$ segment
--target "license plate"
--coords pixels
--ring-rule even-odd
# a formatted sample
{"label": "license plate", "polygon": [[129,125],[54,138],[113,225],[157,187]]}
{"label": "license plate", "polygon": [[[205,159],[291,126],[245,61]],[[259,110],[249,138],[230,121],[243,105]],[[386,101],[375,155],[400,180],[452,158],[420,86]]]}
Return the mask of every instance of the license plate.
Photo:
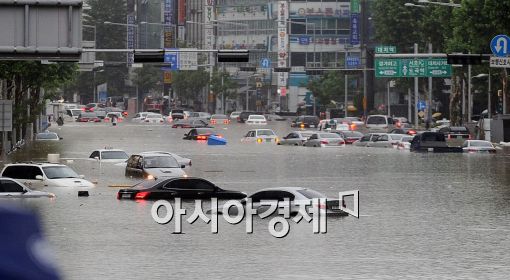
{"label": "license plate", "polygon": [[312,128],[315,128],[315,125],[311,125],[308,127]]}
{"label": "license plate", "polygon": [[457,138],[458,139],[463,139],[463,136],[462,135],[458,135]]}
{"label": "license plate", "polygon": [[131,194],[122,194],[122,198],[131,198]]}

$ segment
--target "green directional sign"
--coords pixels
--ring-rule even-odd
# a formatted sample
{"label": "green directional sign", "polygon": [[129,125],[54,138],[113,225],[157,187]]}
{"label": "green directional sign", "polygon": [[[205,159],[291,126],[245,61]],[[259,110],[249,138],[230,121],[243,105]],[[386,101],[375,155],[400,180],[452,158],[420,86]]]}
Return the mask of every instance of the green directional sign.
{"label": "green directional sign", "polygon": [[353,13],[360,13],[360,0],[351,0],[350,3],[350,12]]}
{"label": "green directional sign", "polygon": [[376,46],[375,48],[375,52],[378,54],[392,54],[396,53],[396,46]]}
{"label": "green directional sign", "polygon": [[383,58],[377,58],[375,61],[375,71],[376,77],[380,78],[387,77],[391,78],[404,77],[450,77],[452,72],[451,65],[448,65],[446,59],[405,59]]}

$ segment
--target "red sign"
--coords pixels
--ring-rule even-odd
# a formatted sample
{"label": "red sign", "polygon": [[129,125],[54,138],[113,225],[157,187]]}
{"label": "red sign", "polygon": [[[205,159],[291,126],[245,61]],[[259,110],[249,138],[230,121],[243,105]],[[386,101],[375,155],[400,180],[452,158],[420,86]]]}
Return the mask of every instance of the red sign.
{"label": "red sign", "polygon": [[280,90],[280,95],[284,97],[286,96],[286,89],[287,91],[286,87],[281,87]]}
{"label": "red sign", "polygon": [[181,25],[185,25],[186,17],[186,0],[178,0],[178,24]]}

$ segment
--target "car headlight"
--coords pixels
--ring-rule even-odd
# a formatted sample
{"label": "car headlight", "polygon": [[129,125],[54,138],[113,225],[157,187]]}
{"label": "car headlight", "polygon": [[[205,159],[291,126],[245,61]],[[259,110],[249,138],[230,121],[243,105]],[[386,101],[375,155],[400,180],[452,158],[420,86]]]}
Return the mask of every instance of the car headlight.
{"label": "car headlight", "polygon": [[148,175],[147,176],[147,180],[153,180],[154,178],[154,176],[150,174]]}

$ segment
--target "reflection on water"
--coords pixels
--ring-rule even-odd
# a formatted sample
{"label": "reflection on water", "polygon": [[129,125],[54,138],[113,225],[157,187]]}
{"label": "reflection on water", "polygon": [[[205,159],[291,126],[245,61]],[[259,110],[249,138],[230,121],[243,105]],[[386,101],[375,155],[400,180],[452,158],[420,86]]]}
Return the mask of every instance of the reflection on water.
{"label": "reflection on water", "polygon": [[[186,129],[173,129],[167,126],[150,126],[123,124],[115,128],[102,124],[66,124],[58,132],[65,139],[59,143],[37,144],[31,149],[15,153],[15,160],[45,159],[47,153],[60,153],[70,167],[98,184],[88,198],[77,197],[74,192],[56,189],[57,200],[39,199],[21,202],[38,210],[44,220],[47,234],[56,251],[63,273],[70,279],[203,278],[205,274],[209,279],[239,278],[284,279],[293,278],[348,279],[441,278],[483,278],[504,279],[510,272],[510,234],[510,189],[509,154],[486,155],[456,154],[417,154],[387,149],[348,147],[344,149],[327,149],[240,143],[240,139],[251,127],[237,124],[218,128],[229,142],[227,146],[211,146],[181,139]],[[254,234],[246,234],[244,221],[238,225],[230,225],[220,219],[219,234],[211,234],[209,225],[199,222],[191,225],[183,221],[183,234],[173,235],[173,223],[158,226],[150,217],[151,201],[117,201],[116,196],[117,188],[107,187],[112,184],[134,184],[136,180],[125,177],[123,165],[108,164],[86,159],[93,150],[107,146],[124,149],[128,154],[151,150],[171,151],[192,159],[193,166],[185,169],[189,175],[204,177],[226,189],[234,189],[250,193],[263,188],[296,186],[312,188],[335,198],[339,191],[360,189],[360,218],[328,219],[328,234],[313,235],[311,224],[290,222],[291,230],[288,237],[279,240],[270,235],[267,228],[269,220],[254,219]],[[285,122],[269,125],[280,137],[292,130]],[[184,205],[190,212],[194,204],[185,201]]]}

